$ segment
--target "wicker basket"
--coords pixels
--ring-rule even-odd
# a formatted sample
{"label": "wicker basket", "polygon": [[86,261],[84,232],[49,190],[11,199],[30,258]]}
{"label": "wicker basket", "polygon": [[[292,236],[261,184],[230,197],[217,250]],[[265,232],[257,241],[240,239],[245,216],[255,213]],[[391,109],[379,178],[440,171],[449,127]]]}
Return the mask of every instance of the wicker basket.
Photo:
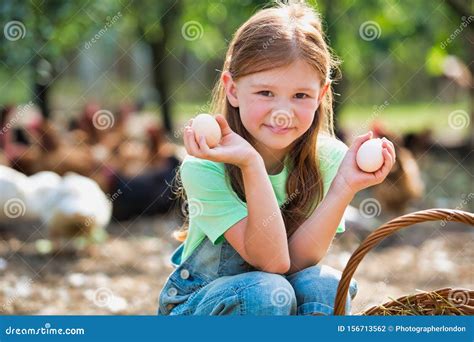
{"label": "wicker basket", "polygon": [[[357,315],[474,315],[474,291],[469,289],[447,288],[405,296],[366,310]],[[366,238],[352,255],[347,264],[342,274],[339,284],[335,301],[335,315],[345,315],[345,305],[350,282],[358,266],[366,254],[383,239],[395,232],[414,224],[423,222],[440,220],[453,221],[464,223],[474,226],[474,214],[465,211],[446,209],[432,209],[415,212],[396,218],[386,223],[373,232]]]}

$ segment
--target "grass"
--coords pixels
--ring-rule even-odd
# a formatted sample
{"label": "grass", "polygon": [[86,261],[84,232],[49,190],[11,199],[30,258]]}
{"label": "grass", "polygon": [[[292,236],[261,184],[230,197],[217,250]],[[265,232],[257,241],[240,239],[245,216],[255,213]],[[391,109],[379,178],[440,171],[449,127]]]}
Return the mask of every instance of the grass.
{"label": "grass", "polygon": [[436,137],[443,139],[451,139],[468,136],[469,130],[467,126],[462,129],[457,130],[449,125],[449,114],[455,111],[461,110],[468,114],[467,103],[445,103],[433,102],[431,103],[397,104],[392,105],[390,104],[373,107],[367,106],[348,106],[344,108],[341,114],[340,119],[341,126],[353,132],[364,132],[369,128],[370,124],[374,120],[380,120],[387,128],[396,133],[418,132],[430,128]]}

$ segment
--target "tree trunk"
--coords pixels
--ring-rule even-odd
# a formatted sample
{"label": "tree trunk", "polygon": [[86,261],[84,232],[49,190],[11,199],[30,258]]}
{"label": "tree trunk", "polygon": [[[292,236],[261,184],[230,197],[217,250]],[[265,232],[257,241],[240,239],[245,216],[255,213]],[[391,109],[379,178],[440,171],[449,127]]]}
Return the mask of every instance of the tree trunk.
{"label": "tree trunk", "polygon": [[153,82],[155,87],[159,93],[159,104],[162,116],[164,127],[168,133],[172,131],[171,112],[169,94],[169,82],[166,67],[168,63],[166,53],[166,40],[164,37],[161,41],[157,42],[151,44],[153,60]]}
{"label": "tree trunk", "polygon": [[161,110],[164,127],[168,133],[172,132],[171,108],[170,99],[170,90],[171,78],[173,75],[170,71],[170,65],[166,49],[168,38],[175,33],[174,27],[179,18],[180,10],[179,3],[170,4],[165,14],[161,17],[160,22],[163,32],[159,40],[150,42],[152,53],[153,63],[153,81],[155,87],[159,93],[159,105]]}
{"label": "tree trunk", "polygon": [[44,118],[49,119],[50,117],[50,113],[49,92],[49,83],[48,83],[44,85],[37,82],[35,82],[34,87],[34,94],[35,102],[38,106],[40,108],[41,114]]}

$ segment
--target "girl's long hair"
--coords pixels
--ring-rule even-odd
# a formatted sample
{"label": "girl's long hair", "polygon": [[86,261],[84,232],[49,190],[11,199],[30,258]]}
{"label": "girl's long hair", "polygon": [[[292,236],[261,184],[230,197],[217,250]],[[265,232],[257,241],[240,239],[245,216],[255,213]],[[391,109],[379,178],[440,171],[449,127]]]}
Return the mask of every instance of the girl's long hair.
{"label": "girl's long hair", "polygon": [[[302,2],[291,2],[287,4],[279,3],[274,7],[261,10],[254,15],[237,30],[228,48],[222,71],[229,71],[234,81],[247,75],[289,65],[300,58],[315,70],[319,77],[321,89],[331,77],[331,72],[337,70],[337,63],[325,41],[320,17],[313,9]],[[321,131],[334,137],[332,104],[333,100],[332,88],[329,87],[316,112],[310,128],[302,136],[292,143],[291,151],[288,156],[289,173],[286,185],[287,201],[281,206],[281,210],[288,236],[292,234],[314,210],[323,198],[323,184],[317,154],[317,136]],[[212,113],[222,113],[226,118],[232,130],[251,143],[253,139],[241,122],[239,108],[233,107],[228,101],[222,81],[220,78],[213,91],[211,109]],[[234,165],[225,164],[227,182],[242,201],[246,202],[242,171]],[[185,229],[178,238],[182,241],[186,234]]]}

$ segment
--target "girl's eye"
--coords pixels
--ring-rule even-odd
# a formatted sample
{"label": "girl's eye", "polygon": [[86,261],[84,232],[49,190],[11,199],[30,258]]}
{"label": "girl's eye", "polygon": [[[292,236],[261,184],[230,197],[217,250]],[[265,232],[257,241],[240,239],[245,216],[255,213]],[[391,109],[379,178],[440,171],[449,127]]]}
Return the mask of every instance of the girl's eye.
{"label": "girl's eye", "polygon": [[304,99],[309,97],[310,96],[304,93],[298,93],[294,95],[296,96],[295,97],[299,99]]}
{"label": "girl's eye", "polygon": [[270,91],[259,91],[258,94],[266,97],[270,97],[273,96],[272,92]]}

